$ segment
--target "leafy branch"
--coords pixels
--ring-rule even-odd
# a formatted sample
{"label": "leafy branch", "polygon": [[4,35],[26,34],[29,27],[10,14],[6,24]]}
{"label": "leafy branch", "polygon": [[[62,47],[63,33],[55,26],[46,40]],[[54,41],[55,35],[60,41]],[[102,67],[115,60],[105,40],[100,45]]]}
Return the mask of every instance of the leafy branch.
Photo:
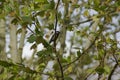
{"label": "leafy branch", "polygon": [[100,31],[93,41],[91,43],[88,48],[84,50],[81,54],[82,55],[79,55],[76,59],[65,65],[63,65],[64,68],[69,66],[79,60],[82,56],[86,55],[86,54],[91,47],[92,47],[99,36],[102,31],[101,29]]}
{"label": "leafy branch", "polygon": [[108,80],[111,80],[112,76],[114,73],[119,64],[117,58],[116,59],[115,54],[113,54],[113,56],[115,60],[116,63],[110,73],[108,77]]}
{"label": "leafy branch", "polygon": [[[38,74],[43,75],[41,74],[46,75],[53,77],[57,77],[53,75],[54,74],[40,72],[35,70],[29,69],[31,68],[24,66],[26,65],[20,64],[16,64],[14,63],[1,60],[0,61],[0,66],[2,66],[6,68],[10,67],[9,68],[11,67],[16,68],[17,68],[18,73],[20,68],[20,71],[23,71],[30,74]],[[14,69],[13,70],[14,72]],[[60,76],[59,75],[59,77],[60,77]]]}

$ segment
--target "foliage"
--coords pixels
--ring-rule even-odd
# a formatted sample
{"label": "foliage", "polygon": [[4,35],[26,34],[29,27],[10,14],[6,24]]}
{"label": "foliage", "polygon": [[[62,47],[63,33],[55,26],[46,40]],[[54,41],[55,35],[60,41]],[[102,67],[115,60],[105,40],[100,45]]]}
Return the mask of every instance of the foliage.
{"label": "foliage", "polygon": [[[43,76],[41,75],[46,75],[48,76],[48,80],[73,80],[73,76],[72,78],[71,75],[75,75],[75,80],[89,80],[89,76],[95,76],[94,73],[98,74],[98,80],[101,78],[102,79],[106,79],[110,80],[112,79],[112,75],[114,75],[116,69],[118,69],[120,55],[119,54],[120,49],[119,48],[119,43],[118,39],[117,34],[120,30],[119,25],[120,20],[118,19],[120,10],[120,0],[54,0],[17,0],[1,0],[0,3],[0,18],[11,23],[12,24],[17,25],[18,29],[16,33],[22,34],[22,28],[27,29],[27,30],[26,34],[30,32],[30,36],[26,35],[27,40],[26,41],[33,44],[30,49],[34,51],[33,55],[29,60],[31,61],[29,65],[26,60],[22,59],[23,63],[14,63],[10,60],[6,61],[0,61],[0,65],[1,65],[3,69],[1,69],[0,74],[1,74],[0,79],[3,80],[7,80],[5,79],[12,80],[28,80],[26,79],[35,80],[42,80]],[[59,30],[60,32],[60,39],[52,44],[49,44],[45,38],[47,38],[50,36],[43,37],[47,34],[46,31],[50,32],[49,31],[51,30]],[[50,61],[54,61],[52,68],[52,70],[45,71]],[[43,50],[37,52],[37,48],[39,44],[43,44],[44,48]],[[9,21],[10,18],[12,18],[12,21]],[[4,75],[7,73],[8,76]],[[64,55],[69,54],[66,56]],[[61,47],[56,47],[59,46]]]}

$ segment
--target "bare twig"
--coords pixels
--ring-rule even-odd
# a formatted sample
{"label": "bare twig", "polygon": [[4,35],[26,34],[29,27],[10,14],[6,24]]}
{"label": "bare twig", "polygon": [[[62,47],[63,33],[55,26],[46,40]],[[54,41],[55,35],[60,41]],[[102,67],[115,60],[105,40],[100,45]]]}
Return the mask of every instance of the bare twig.
{"label": "bare twig", "polygon": [[[56,33],[57,29],[58,17],[58,13],[57,12],[58,6],[60,2],[60,0],[58,0],[58,2],[55,9],[56,9],[56,13],[55,16],[56,20],[55,25],[55,30],[54,28],[55,32],[55,39],[56,39],[57,35]],[[64,77],[63,68],[59,58],[59,57],[58,53],[56,56],[57,60],[58,63],[60,68],[61,74],[61,76],[62,80],[64,80]],[[55,41],[54,39],[54,44],[55,52],[56,54],[56,40]]]}
{"label": "bare twig", "polygon": [[34,30],[31,30],[27,25],[27,29],[33,33],[34,34],[36,34],[32,31]]}
{"label": "bare twig", "polygon": [[116,63],[119,64],[119,63],[114,53],[113,56],[114,58]]}
{"label": "bare twig", "polygon": [[77,25],[81,24],[92,21],[92,19],[89,19],[87,20],[75,23],[68,24],[71,25]]}

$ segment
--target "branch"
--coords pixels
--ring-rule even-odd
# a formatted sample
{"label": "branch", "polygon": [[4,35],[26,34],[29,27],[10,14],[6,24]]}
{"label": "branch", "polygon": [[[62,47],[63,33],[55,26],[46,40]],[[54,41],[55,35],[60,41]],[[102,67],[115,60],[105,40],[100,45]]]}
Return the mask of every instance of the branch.
{"label": "branch", "polygon": [[84,80],[87,80],[90,75],[92,75],[99,66],[99,65],[94,69],[92,69],[94,70],[89,73],[88,74],[85,78]]}
{"label": "branch", "polygon": [[83,55],[85,55],[88,50],[92,47],[95,42],[97,38],[98,37],[96,37],[89,47],[81,53],[81,55],[76,58],[76,59],[69,63],[63,66],[64,67],[68,66],[74,63],[80,59]]}
{"label": "branch", "polygon": [[68,24],[71,25],[77,25],[81,24],[92,21],[92,19],[89,19],[87,20],[75,23]]}
{"label": "branch", "polygon": [[[16,64],[12,62],[0,60],[0,66],[4,67],[5,68],[14,67],[12,68],[17,67],[19,69],[21,70],[19,71],[23,71],[30,74],[34,74],[35,72],[35,74],[46,75],[53,77],[57,77],[53,75],[54,74],[40,72],[35,70],[30,69],[32,68],[27,67],[24,65],[20,63],[21,64]],[[15,71],[13,70],[12,70],[13,72]],[[61,76],[56,76],[59,77]]]}
{"label": "branch", "polygon": [[119,63],[114,53],[113,56],[115,60],[116,64],[120,64]]}
{"label": "branch", "polygon": [[[60,1],[61,0],[58,0],[58,2],[55,9],[56,9],[55,20],[56,18],[55,26],[55,30],[54,28],[55,32],[55,39],[57,38],[57,33],[56,35],[57,27],[58,19],[58,15],[57,11]],[[64,77],[63,68],[59,58],[58,54],[56,55],[57,61],[58,63],[60,68],[61,74],[61,76],[62,80],[64,80]],[[55,41],[54,39],[54,44],[55,52],[56,54],[56,39]]]}
{"label": "branch", "polygon": [[113,56],[115,60],[116,63],[113,68],[111,72],[108,77],[108,80],[111,80],[112,76],[115,71],[115,70],[119,64],[117,58],[116,59],[115,54],[113,54]]}
{"label": "branch", "polygon": [[83,56],[87,53],[87,52],[94,44],[98,37],[102,31],[101,29],[100,31],[93,41],[91,43],[88,48],[85,49],[81,54],[82,55],[79,55],[76,59],[69,63],[65,65],[62,66],[65,67],[69,66],[77,61]]}
{"label": "branch", "polygon": [[115,71],[116,67],[117,69],[118,64],[116,63],[113,68],[111,72],[108,77],[108,80],[111,80],[112,76]]}
{"label": "branch", "polygon": [[22,60],[22,53],[24,45],[24,43],[26,32],[26,27],[23,26],[22,29],[20,40],[19,48],[18,49],[18,53],[19,61],[21,64]]}
{"label": "branch", "polygon": [[35,33],[30,29],[27,25],[27,29],[33,33],[34,35]]}
{"label": "branch", "polygon": [[112,33],[115,34],[117,33],[120,32],[120,28],[118,28]]}

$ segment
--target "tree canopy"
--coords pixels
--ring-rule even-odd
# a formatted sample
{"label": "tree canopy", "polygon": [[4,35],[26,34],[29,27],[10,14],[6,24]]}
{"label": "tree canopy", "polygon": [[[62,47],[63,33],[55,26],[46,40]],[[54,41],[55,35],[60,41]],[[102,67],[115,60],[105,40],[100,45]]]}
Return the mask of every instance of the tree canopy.
{"label": "tree canopy", "polygon": [[[0,79],[3,80],[111,80],[120,79],[120,76],[115,77],[115,75],[120,75],[119,71],[120,49],[120,42],[119,44],[120,36],[120,0],[0,0],[0,59]],[[28,59],[22,57],[23,53],[23,48],[26,43],[32,44],[29,50],[33,50],[32,56]],[[53,42],[49,44],[49,40],[54,32],[54,38],[58,38],[57,40],[53,40]],[[43,49],[38,51],[38,49],[42,43]],[[57,32],[58,30],[60,33],[57,37]],[[6,48],[7,44],[9,47]]]}

